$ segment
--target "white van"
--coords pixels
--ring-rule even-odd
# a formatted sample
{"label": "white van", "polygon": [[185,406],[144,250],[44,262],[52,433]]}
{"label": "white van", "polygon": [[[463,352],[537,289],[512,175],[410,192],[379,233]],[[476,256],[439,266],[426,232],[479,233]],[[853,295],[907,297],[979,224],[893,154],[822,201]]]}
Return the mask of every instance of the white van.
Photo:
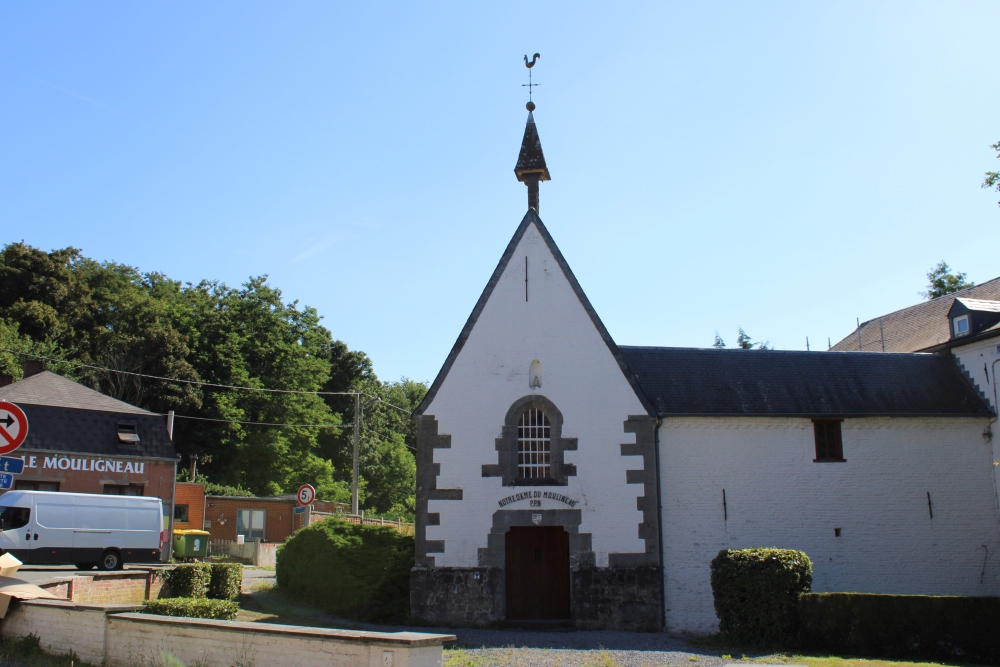
{"label": "white van", "polygon": [[125,562],[159,562],[161,552],[161,527],[162,505],[160,498],[146,497],[13,490],[0,495],[0,548],[27,564],[74,564],[80,569],[90,569],[96,566],[103,570],[120,570]]}

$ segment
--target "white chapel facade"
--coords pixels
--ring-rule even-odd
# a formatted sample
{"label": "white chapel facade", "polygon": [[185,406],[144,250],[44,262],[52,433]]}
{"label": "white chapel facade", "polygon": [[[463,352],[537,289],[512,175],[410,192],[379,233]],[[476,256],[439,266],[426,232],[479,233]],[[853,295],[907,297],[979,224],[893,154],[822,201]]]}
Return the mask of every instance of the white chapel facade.
{"label": "white chapel facade", "polygon": [[416,565],[411,576],[411,613],[435,623],[478,626],[498,622],[562,622],[583,628],[712,632],[717,626],[709,581],[709,562],[721,548],[772,546],[804,550],[814,560],[814,590],[977,595],[1000,595],[1000,526],[992,462],[997,457],[992,439],[984,435],[995,418],[992,407],[949,355],[713,350],[617,346],[604,327],[538,214],[538,183],[549,178],[531,106],[515,174],[528,186],[529,207],[425,400],[418,409]]}

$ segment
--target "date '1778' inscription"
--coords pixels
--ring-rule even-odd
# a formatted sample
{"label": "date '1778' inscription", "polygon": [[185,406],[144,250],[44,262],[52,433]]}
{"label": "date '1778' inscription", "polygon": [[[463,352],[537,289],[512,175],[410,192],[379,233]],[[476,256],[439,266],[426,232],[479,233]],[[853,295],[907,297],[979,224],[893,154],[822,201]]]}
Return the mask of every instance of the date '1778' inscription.
{"label": "date '1778' inscription", "polygon": [[558,493],[549,491],[534,490],[522,492],[506,497],[498,501],[498,505],[502,507],[521,500],[531,500],[530,506],[535,507],[540,506],[540,499],[550,499],[567,505],[574,508],[580,501],[570,498]]}

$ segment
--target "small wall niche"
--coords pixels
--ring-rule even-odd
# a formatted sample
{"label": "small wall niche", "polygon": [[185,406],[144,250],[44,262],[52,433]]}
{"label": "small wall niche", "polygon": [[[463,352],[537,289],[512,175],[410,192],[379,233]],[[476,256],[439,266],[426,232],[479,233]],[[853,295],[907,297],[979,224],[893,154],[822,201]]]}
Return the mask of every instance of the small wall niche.
{"label": "small wall niche", "polygon": [[542,385],[542,368],[539,360],[533,360],[529,367],[529,388],[534,389],[539,389]]}

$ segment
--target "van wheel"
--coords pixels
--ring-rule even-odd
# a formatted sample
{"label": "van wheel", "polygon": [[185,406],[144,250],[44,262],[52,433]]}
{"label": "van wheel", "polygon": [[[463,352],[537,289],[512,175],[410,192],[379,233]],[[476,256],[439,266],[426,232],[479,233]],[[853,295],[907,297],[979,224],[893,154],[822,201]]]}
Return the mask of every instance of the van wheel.
{"label": "van wheel", "polygon": [[97,566],[101,570],[109,571],[114,570],[118,570],[122,568],[122,560],[119,552],[109,549],[103,553]]}
{"label": "van wheel", "polygon": [[78,570],[90,570],[96,567],[96,563],[76,563],[75,565]]}

